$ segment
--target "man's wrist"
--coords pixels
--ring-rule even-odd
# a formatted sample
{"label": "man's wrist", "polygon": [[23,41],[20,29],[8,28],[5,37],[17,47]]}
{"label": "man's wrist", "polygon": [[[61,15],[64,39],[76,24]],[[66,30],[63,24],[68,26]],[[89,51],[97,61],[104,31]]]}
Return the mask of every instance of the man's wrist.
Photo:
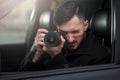
{"label": "man's wrist", "polygon": [[37,60],[38,62],[38,60],[42,54],[43,52],[36,51],[32,59],[32,61],[34,64]]}
{"label": "man's wrist", "polygon": [[50,55],[52,59],[61,53],[56,52],[54,53],[48,55]]}

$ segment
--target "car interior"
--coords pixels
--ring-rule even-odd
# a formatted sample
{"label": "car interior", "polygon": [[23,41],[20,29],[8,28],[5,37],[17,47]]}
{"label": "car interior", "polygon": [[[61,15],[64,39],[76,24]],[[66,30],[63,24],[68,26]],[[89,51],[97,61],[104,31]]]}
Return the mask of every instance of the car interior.
{"label": "car interior", "polygon": [[[51,14],[52,10],[53,12],[55,7],[54,6],[51,10],[50,7],[51,5],[52,7],[55,2],[56,4],[56,6],[61,3],[65,1],[63,0],[46,0],[40,1],[42,0],[36,0],[35,11],[36,9],[34,16],[31,21],[28,29],[27,32],[25,39],[25,41],[21,43],[7,44],[0,44],[0,71],[3,72],[17,72],[20,64],[21,62],[25,57],[30,50],[34,42],[34,38],[36,34],[37,30],[37,29],[41,27],[41,25],[47,26],[51,26],[51,25],[47,23],[51,22],[50,19],[49,22],[40,23],[40,19],[42,14],[47,11],[50,11],[49,14],[44,15],[44,16],[48,15],[48,20],[50,16],[50,18],[51,18]],[[112,53],[111,40],[111,0],[79,0],[80,4],[81,2],[84,9],[85,9],[86,19],[87,19],[91,22],[88,23],[90,24],[89,29],[94,33],[101,45],[102,45],[107,48],[109,52]],[[1,24],[0,27],[2,26]],[[66,1],[68,0],[64,0]],[[0,20],[2,20],[1,18]]]}

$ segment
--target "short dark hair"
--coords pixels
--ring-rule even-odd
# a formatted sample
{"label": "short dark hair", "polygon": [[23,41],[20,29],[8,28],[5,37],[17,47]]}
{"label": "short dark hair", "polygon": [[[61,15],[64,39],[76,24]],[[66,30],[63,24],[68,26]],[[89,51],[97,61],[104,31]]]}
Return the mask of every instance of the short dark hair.
{"label": "short dark hair", "polygon": [[53,18],[53,22],[55,26],[59,25],[59,26],[69,21],[74,15],[78,16],[79,19],[83,19],[84,21],[85,17],[83,9],[78,1],[67,1],[62,4],[58,5],[55,11],[54,10]]}

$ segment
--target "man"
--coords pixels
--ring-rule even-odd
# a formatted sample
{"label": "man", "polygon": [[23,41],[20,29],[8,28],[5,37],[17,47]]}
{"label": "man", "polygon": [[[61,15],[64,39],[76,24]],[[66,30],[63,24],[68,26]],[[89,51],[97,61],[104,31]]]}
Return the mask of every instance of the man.
{"label": "man", "polygon": [[[110,63],[111,57],[107,50],[100,45],[92,34],[88,29],[89,23],[85,18],[83,10],[80,5],[77,2],[73,1],[68,1],[63,4],[59,5],[56,9],[53,16],[53,20],[54,24],[56,27],[56,31],[61,32],[65,34],[64,36],[60,35],[61,42],[58,46],[52,47],[47,47],[44,42],[44,37],[48,31],[47,29],[39,29],[35,38],[35,44],[36,48],[35,52],[30,52],[30,55],[27,56],[24,62],[21,67],[21,70],[27,70],[31,71],[36,70],[42,70],[55,69],[72,67],[83,66],[91,65],[104,64]],[[65,35],[66,39],[64,37]]]}

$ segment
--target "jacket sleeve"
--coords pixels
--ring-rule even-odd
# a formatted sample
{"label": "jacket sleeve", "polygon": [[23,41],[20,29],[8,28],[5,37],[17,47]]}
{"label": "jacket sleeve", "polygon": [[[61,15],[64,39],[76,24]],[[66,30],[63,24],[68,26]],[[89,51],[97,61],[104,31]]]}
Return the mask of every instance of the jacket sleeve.
{"label": "jacket sleeve", "polygon": [[60,54],[59,54],[52,59],[47,62],[44,63],[44,64],[47,70],[48,69],[55,69],[66,68],[70,67],[70,66],[67,61],[65,57],[61,52]]}
{"label": "jacket sleeve", "polygon": [[70,67],[66,59],[62,53],[59,54],[52,59],[49,54],[45,53],[43,53],[37,62],[33,63],[32,58],[35,52],[34,50],[32,51],[30,51],[20,65],[19,70],[20,71],[31,71],[42,70],[57,69],[62,68],[66,68]]}
{"label": "jacket sleeve", "polygon": [[31,71],[40,70],[44,70],[44,67],[41,60],[38,60],[35,64],[32,60],[32,58],[34,54],[36,51],[36,49],[32,49],[32,51],[31,49],[27,55],[26,55],[24,59],[19,66],[18,72],[19,71]]}

